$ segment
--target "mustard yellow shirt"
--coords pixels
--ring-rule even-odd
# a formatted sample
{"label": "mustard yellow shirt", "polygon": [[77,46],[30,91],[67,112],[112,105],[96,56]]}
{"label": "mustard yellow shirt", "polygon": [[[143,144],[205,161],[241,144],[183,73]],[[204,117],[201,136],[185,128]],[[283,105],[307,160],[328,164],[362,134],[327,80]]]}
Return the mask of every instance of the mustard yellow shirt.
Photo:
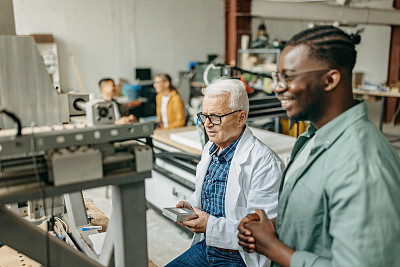
{"label": "mustard yellow shirt", "polygon": [[[181,98],[178,93],[174,90],[172,92],[171,90],[170,98],[167,107],[167,111],[168,129],[181,127],[186,125],[185,119],[184,104]],[[161,114],[161,110],[162,94],[157,94],[156,99],[156,110],[158,121],[161,122],[161,128],[165,130],[165,128],[162,122]]]}

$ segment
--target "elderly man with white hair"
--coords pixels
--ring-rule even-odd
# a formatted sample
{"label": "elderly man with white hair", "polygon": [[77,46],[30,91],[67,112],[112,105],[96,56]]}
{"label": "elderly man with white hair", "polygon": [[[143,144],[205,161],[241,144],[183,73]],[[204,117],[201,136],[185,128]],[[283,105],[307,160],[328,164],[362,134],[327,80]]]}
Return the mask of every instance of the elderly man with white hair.
{"label": "elderly man with white hair", "polygon": [[246,121],[249,110],[249,100],[243,83],[239,80],[234,79],[220,78],[203,90],[204,95],[202,112],[197,114],[199,119],[204,125],[209,141],[204,148],[201,160],[197,166],[196,181],[196,190],[188,201],[181,201],[175,207],[192,209],[199,217],[196,219],[179,223],[195,233],[191,248],[171,262],[166,266],[268,266],[270,262],[268,258],[256,253],[250,254],[246,252],[238,245],[237,226],[243,217],[256,209],[262,209],[273,216],[277,214],[278,195],[279,187],[284,164],[272,150],[256,138],[246,125]]}

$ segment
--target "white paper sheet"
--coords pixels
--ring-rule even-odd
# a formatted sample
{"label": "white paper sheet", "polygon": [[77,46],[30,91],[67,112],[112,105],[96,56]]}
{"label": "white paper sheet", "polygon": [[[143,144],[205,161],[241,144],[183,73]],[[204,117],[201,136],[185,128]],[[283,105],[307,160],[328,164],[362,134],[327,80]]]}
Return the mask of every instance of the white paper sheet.
{"label": "white paper sheet", "polygon": [[94,249],[97,254],[100,255],[103,245],[105,238],[106,232],[104,232],[100,233],[91,235],[88,236],[91,241],[93,244]]}

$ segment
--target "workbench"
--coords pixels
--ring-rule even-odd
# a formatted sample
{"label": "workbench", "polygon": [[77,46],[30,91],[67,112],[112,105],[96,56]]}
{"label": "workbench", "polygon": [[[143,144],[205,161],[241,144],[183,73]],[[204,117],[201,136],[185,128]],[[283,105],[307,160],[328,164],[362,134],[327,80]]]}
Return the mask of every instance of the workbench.
{"label": "workbench", "polygon": [[[386,134],[383,133],[383,125],[385,110],[385,99],[388,97],[399,98],[400,100],[400,93],[387,91],[370,91],[357,89],[353,89],[353,94],[355,95],[370,96],[378,97],[382,97],[381,112],[379,122],[379,128],[381,132],[385,135],[390,138],[395,138],[388,141],[392,143],[400,141],[400,136],[396,135],[392,135]],[[400,115],[400,104],[393,117],[393,125],[396,118],[396,117]],[[395,148],[400,149],[400,147],[393,145]]]}
{"label": "workbench", "polygon": [[[353,89],[353,93],[354,95],[373,96],[378,97],[382,97],[382,102],[380,118],[379,124],[379,128],[382,132],[384,116],[385,109],[385,98],[389,97],[400,98],[400,93],[387,91],[389,92],[383,91],[370,91],[357,89]],[[397,116],[399,115],[400,107],[396,112],[395,116]]]}
{"label": "workbench", "polygon": [[[200,156],[202,152],[199,135],[195,126],[190,126],[188,127],[184,127],[172,129],[162,129],[155,130],[152,136],[154,143],[163,147],[167,146],[171,151],[182,151]],[[258,139],[269,147],[282,158],[282,159],[286,164],[289,159],[291,151],[294,145],[296,138],[282,134],[251,127],[249,128]],[[182,140],[177,140],[179,136]],[[187,145],[189,144],[198,144],[196,145]]]}

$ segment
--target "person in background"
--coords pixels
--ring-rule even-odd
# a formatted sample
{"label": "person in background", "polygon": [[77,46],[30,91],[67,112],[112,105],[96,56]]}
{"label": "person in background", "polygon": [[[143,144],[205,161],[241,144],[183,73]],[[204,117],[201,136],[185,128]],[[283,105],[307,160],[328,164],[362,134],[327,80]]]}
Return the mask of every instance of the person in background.
{"label": "person in background", "polygon": [[352,92],[352,71],[356,61],[355,45],[360,42],[360,35],[348,35],[340,29],[332,26],[320,26],[297,33],[287,44],[279,57],[278,71],[271,74],[276,84],[274,90],[288,116],[295,121],[307,120],[311,123],[306,132],[297,139],[288,166],[283,175],[279,194],[278,217],[258,209],[255,214],[248,214],[239,225],[239,243],[248,252],[256,251],[270,258],[278,266],[400,266],[400,158],[392,146],[377,128],[368,120],[366,103],[354,100]]}
{"label": "person in background", "polygon": [[176,88],[172,85],[172,81],[170,76],[166,74],[159,74],[155,76],[154,83],[154,87],[156,90],[157,95],[156,98],[156,108],[157,118],[160,123],[160,129],[170,129],[185,126],[186,123],[185,118],[184,104],[183,101],[179,95]]}
{"label": "person in background", "polygon": [[266,25],[263,23],[261,23],[258,28],[257,35],[256,39],[250,43],[251,48],[264,48],[268,46],[269,42],[269,36],[268,34]]}
{"label": "person in background", "polygon": [[197,114],[199,121],[204,124],[209,140],[203,150],[202,156],[196,170],[196,189],[192,196],[186,201],[181,201],[177,204],[177,208],[188,208],[197,214],[199,218],[180,223],[191,231],[195,233],[191,248],[167,265],[168,267],[181,266],[241,266],[262,267],[269,266],[269,259],[256,253],[248,254],[239,246],[237,236],[237,227],[240,221],[248,212],[253,211],[257,208],[265,209],[269,214],[276,214],[277,202],[280,180],[284,165],[280,158],[267,146],[257,139],[246,124],[247,116],[249,109],[249,100],[243,83],[236,79],[219,78],[202,91],[204,96],[202,113]]}
{"label": "person in background", "polygon": [[102,96],[103,99],[109,101],[113,102],[114,107],[115,119],[115,124],[127,124],[132,123],[137,121],[136,117],[134,115],[130,114],[127,106],[122,104],[118,103],[114,98],[117,92],[117,89],[114,80],[110,78],[104,78],[99,81],[99,85]]}

